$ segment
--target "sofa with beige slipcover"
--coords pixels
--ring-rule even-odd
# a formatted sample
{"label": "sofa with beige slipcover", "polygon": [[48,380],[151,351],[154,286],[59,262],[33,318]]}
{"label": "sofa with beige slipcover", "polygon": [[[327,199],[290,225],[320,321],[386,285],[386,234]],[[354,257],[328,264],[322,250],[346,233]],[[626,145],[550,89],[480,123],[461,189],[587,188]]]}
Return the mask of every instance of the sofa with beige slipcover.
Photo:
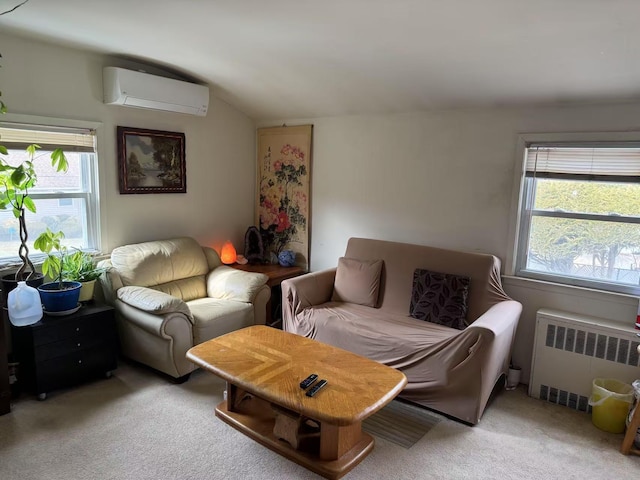
{"label": "sofa with beige slipcover", "polygon": [[[493,255],[456,251],[426,246],[352,237],[337,267],[307,274],[282,282],[283,310],[283,329],[345,349],[401,370],[408,377],[408,384],[399,396],[472,424],[478,424],[497,380],[508,370],[512,345],[522,307],[506,295],[501,286],[499,259]],[[460,295],[450,295],[457,303],[437,302],[448,294],[459,289]],[[454,281],[442,289],[436,280],[444,278]],[[331,383],[331,372],[315,372]],[[427,307],[436,307],[438,314],[422,312]],[[439,323],[443,318],[453,323],[446,325]]]}
{"label": "sofa with beige slipcover", "polygon": [[186,351],[193,346],[226,333],[255,324],[265,324],[266,306],[271,294],[266,275],[241,271],[222,264],[216,250],[201,246],[192,238],[184,237],[174,239],[148,242],[117,247],[112,252],[109,260],[102,261],[100,265],[108,268],[108,272],[100,279],[106,302],[115,307],[120,345],[125,356],[149,366],[179,380],[184,380],[197,367],[185,358]]}

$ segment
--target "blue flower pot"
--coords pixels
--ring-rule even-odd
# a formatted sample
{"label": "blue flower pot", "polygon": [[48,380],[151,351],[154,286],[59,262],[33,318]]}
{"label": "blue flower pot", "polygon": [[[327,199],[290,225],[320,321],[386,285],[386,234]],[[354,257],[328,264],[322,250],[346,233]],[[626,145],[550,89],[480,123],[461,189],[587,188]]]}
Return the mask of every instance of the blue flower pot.
{"label": "blue flower pot", "polygon": [[64,312],[73,310],[77,307],[82,283],[73,281],[66,281],[62,282],[63,289],[59,289],[59,281],[44,284],[38,287],[43,307],[46,312]]}
{"label": "blue flower pot", "polygon": [[295,261],[296,255],[294,251],[290,250],[282,250],[278,255],[278,261],[281,266],[287,267],[291,267],[295,265]]}

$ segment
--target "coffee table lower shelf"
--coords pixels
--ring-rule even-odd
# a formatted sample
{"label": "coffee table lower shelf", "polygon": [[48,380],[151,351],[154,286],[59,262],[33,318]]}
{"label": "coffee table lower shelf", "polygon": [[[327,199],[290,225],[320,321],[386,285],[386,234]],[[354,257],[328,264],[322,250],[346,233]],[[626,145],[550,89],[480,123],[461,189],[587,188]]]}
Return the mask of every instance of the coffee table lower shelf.
{"label": "coffee table lower shelf", "polygon": [[[272,404],[252,395],[249,401],[243,401],[241,411],[230,411],[226,401],[221,402],[215,409],[216,416],[226,423],[264,446],[310,470],[326,478],[334,480],[342,477],[362,461],[374,447],[374,439],[368,433],[360,431],[360,424],[349,427],[342,427],[348,432],[346,436],[340,434],[341,427],[336,427],[332,425],[324,425],[326,430],[334,437],[330,440],[340,444],[339,448],[344,449],[345,445],[350,448],[336,459],[326,460],[321,459],[319,453],[321,441],[319,437],[305,441],[301,441],[301,449],[295,449],[287,442],[278,438],[274,434],[274,427],[276,423],[276,413]],[[320,425],[320,435],[323,435],[323,425]]]}

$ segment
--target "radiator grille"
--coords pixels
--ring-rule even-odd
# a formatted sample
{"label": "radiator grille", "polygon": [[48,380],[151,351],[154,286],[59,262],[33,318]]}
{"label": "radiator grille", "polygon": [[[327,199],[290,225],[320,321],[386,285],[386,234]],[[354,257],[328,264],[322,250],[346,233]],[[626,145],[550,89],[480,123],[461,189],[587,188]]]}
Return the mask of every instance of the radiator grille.
{"label": "radiator grille", "polygon": [[550,324],[548,324],[546,335],[546,346],[591,357],[612,361],[631,366],[637,366],[640,358],[637,349],[640,342],[592,332],[588,332],[584,330]]}
{"label": "radiator grille", "polygon": [[557,404],[569,407],[570,408],[588,413],[591,413],[591,407],[588,403],[588,397],[545,385],[540,385],[539,398],[546,401]]}
{"label": "radiator grille", "polygon": [[611,320],[549,309],[539,309],[536,316],[536,326],[529,391],[530,396],[587,413],[591,411],[588,401],[593,389],[593,379],[598,378],[611,378],[630,384],[636,379],[640,378],[640,359],[637,349],[640,344],[639,331]]}

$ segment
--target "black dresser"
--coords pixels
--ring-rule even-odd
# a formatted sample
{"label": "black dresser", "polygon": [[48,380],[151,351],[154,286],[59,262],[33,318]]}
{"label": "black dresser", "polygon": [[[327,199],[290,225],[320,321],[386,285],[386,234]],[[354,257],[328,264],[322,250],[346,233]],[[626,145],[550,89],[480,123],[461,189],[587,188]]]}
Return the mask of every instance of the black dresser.
{"label": "black dresser", "polygon": [[54,316],[46,315],[38,322],[30,326],[12,327],[12,337],[13,351],[19,364],[19,380],[21,389],[37,394],[39,399],[44,400],[48,392],[55,389],[75,385],[91,378],[102,376],[110,377],[112,371],[117,368],[117,342],[114,313],[113,308],[102,304],[88,304],[82,306],[77,312],[66,316]]}
{"label": "black dresser", "polygon": [[11,406],[10,402],[11,398],[11,394],[8,367],[7,348],[7,343],[6,334],[8,330],[5,333],[5,316],[0,314],[0,416],[10,412]]}

